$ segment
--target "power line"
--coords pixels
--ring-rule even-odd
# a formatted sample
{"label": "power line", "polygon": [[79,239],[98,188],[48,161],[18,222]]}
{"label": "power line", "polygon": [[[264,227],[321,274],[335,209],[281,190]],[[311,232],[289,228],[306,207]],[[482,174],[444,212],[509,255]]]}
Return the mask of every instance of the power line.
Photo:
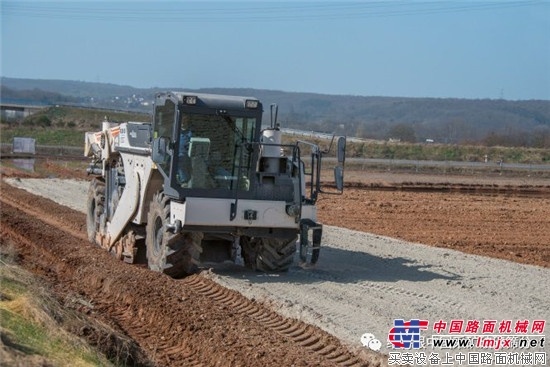
{"label": "power line", "polygon": [[3,16],[85,20],[116,21],[161,22],[265,22],[292,21],[329,20],[380,17],[415,16],[449,13],[458,13],[486,11],[542,5],[549,6],[550,2],[544,1],[515,1],[477,2],[419,2],[403,1],[381,2],[342,2],[334,3],[316,2],[279,4],[275,3],[216,3],[214,8],[203,3],[189,2],[185,3],[145,2],[139,3],[141,8],[136,8],[136,3],[106,3],[102,2],[86,3],[34,3],[9,1],[1,3]]}

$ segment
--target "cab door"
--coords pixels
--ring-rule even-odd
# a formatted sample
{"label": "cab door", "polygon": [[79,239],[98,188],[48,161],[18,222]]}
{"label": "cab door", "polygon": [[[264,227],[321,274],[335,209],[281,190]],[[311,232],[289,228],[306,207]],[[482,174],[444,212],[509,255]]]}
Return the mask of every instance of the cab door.
{"label": "cab door", "polygon": [[156,97],[154,113],[153,125],[152,160],[156,163],[159,170],[164,178],[164,193],[169,196],[174,197],[179,197],[177,190],[174,190],[175,185],[174,156],[177,152],[178,147],[176,134],[179,115],[177,104],[166,95],[160,95]]}

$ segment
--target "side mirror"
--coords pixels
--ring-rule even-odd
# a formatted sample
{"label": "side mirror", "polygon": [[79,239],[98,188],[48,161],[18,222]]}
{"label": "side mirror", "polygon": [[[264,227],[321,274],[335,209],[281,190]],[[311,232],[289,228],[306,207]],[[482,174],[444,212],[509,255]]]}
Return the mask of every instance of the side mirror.
{"label": "side mirror", "polygon": [[344,170],[342,166],[336,166],[334,169],[334,175],[336,187],[338,191],[342,192],[344,187],[344,179],[343,174],[344,176]]}
{"label": "side mirror", "polygon": [[338,164],[334,169],[335,182],[337,190],[341,193],[343,192],[344,184],[344,166],[345,162],[346,144],[346,137],[342,136],[337,139],[337,153],[336,151]]}
{"label": "side mirror", "polygon": [[346,137],[342,136],[338,138],[337,145],[337,156],[338,162],[343,164],[345,161],[346,140]]}
{"label": "side mirror", "polygon": [[159,137],[161,138],[154,139],[152,145],[152,161],[158,164],[163,164],[166,160],[167,155],[170,143],[170,139],[166,137]]}

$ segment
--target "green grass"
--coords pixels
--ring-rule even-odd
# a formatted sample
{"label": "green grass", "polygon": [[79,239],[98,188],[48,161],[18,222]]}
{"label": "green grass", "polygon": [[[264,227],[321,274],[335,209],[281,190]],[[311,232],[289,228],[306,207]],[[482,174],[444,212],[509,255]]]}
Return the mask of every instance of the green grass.
{"label": "green grass", "polygon": [[26,288],[25,284],[15,279],[12,279],[8,277],[0,276],[1,292],[11,294],[21,294],[25,292]]}
{"label": "green grass", "polygon": [[[494,147],[467,145],[448,145],[444,144],[398,143],[376,141],[360,142],[352,142],[348,141],[346,149],[346,157],[389,159],[413,160],[453,161],[476,162],[484,162],[486,155],[489,162],[493,162],[502,161],[506,163],[528,163],[533,164],[546,163],[550,163],[550,150],[544,149],[521,147]],[[320,145],[322,149],[328,148],[330,141],[315,138],[309,139],[303,139],[308,140]],[[290,135],[282,137],[285,144],[291,144],[298,138]],[[334,155],[334,147],[332,153],[328,155]]]}
{"label": "green grass", "polygon": [[28,137],[36,139],[36,144],[39,145],[64,146],[84,146],[84,132],[73,129],[33,128],[35,127],[15,127],[17,128],[2,129],[1,140],[2,143],[13,143],[13,137]]}
{"label": "green grass", "polygon": [[2,321],[2,327],[10,331],[9,332],[12,345],[17,345],[16,349],[23,351],[27,354],[36,354],[47,355],[46,350],[49,346],[49,339],[46,330],[35,323],[28,320],[16,313],[0,307],[0,317]]}
{"label": "green grass", "polygon": [[106,117],[112,122],[137,121],[149,121],[150,118],[148,114],[82,108],[59,106],[60,107],[52,106],[25,118],[23,121],[15,122],[2,121],[0,140],[3,143],[13,143],[13,137],[28,137],[36,139],[37,145],[72,146],[84,146],[84,131],[97,131],[101,130],[101,124]]}
{"label": "green grass", "polygon": [[2,328],[8,331],[5,336],[10,340],[11,346],[23,353],[27,355],[39,355],[59,366],[95,366],[109,364],[104,360],[80,345],[82,343],[72,341],[67,336],[62,334],[56,335],[50,329],[36,321],[27,318],[15,312],[0,307],[0,318],[2,321]]}
{"label": "green grass", "polygon": [[[10,362],[19,365],[27,365],[84,366],[114,366],[106,358],[88,346],[85,342],[64,330],[55,319],[67,317],[70,312],[65,309],[46,293],[45,289],[29,274],[17,266],[7,264],[0,260],[0,328],[5,347],[8,351],[6,365],[10,365]],[[41,362],[37,364],[37,360]]]}
{"label": "green grass", "polygon": [[492,147],[460,145],[428,144],[395,143],[383,142],[376,142],[354,143],[348,142],[346,153],[348,157],[355,157],[389,159],[419,160],[452,161],[484,162],[486,155],[488,160],[493,162],[502,161],[506,163],[529,163],[533,164],[550,162],[550,151],[547,149],[543,149],[519,147]]}
{"label": "green grass", "polygon": [[100,129],[102,120],[103,122],[106,116],[110,122],[138,121],[150,121],[149,114],[97,109],[71,107],[63,106],[52,106],[28,117],[23,122],[23,124],[33,124],[45,116],[50,122],[52,127],[60,128],[67,127],[74,127],[82,129]]}

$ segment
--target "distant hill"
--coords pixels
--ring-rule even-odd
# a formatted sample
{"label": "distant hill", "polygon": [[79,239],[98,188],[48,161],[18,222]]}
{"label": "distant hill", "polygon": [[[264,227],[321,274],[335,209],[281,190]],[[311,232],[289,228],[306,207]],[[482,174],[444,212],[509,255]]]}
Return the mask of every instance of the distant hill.
{"label": "distant hill", "polygon": [[331,95],[239,88],[218,88],[190,89],[178,87],[158,88],[137,88],[112,84],[75,81],[23,79],[1,77],[2,101],[6,101],[17,95],[19,99],[38,100],[42,102],[62,103],[145,112],[150,112],[154,93],[164,90],[186,90],[198,92],[255,96],[263,102],[265,111],[264,118],[268,121],[269,105],[276,102],[279,106],[279,120],[284,127],[324,132],[337,132],[362,138],[379,139],[393,138],[408,141],[424,142],[429,139],[435,142],[454,144],[470,143],[491,145],[526,146],[550,148],[550,100],[529,100],[523,101],[420,98],[352,96]]}

